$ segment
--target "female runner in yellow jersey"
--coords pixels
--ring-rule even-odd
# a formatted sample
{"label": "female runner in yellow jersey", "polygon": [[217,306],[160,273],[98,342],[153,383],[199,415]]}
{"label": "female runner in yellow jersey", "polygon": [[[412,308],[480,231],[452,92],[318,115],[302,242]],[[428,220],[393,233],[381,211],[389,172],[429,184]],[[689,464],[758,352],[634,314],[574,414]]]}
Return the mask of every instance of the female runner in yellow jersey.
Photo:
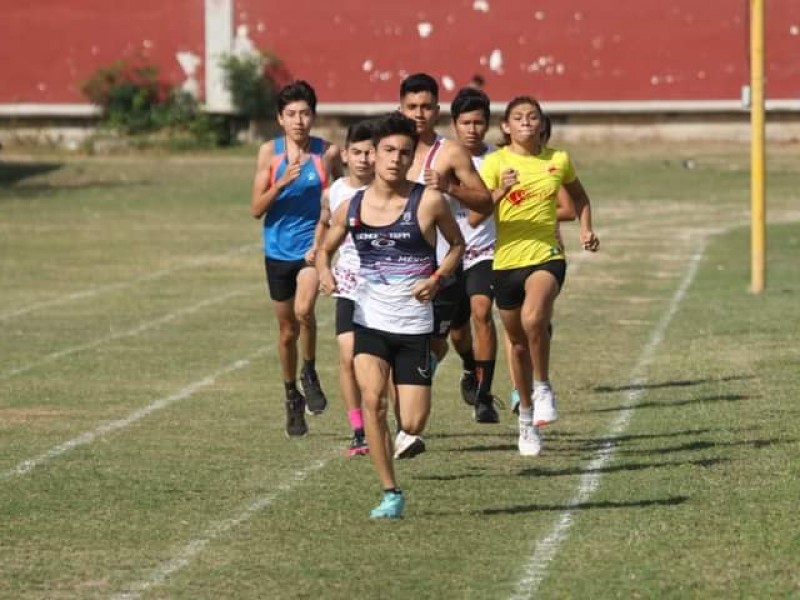
{"label": "female runner in yellow jersey", "polygon": [[508,104],[501,126],[508,144],[485,158],[480,174],[493,196],[497,236],[493,266],[496,303],[513,349],[511,358],[518,381],[514,382],[515,388],[533,393],[521,393],[519,450],[522,455],[538,455],[542,445],[537,427],[557,420],[556,399],[549,381],[550,336],[547,331],[552,315],[554,302],[563,284],[566,273],[566,263],[563,251],[556,238],[558,189],[563,185],[573,200],[580,223],[581,243],[586,250],[597,251],[599,241],[592,230],[590,202],[576,174],[568,153],[545,146],[542,141],[542,111],[538,102],[531,97],[517,97]]}

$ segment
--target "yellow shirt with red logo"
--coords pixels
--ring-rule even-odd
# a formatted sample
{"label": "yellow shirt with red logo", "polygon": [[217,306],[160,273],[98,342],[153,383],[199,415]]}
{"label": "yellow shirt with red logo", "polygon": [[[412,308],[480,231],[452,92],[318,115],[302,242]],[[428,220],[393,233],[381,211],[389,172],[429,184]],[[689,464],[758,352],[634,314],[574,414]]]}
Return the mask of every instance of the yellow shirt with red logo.
{"label": "yellow shirt with red logo", "polygon": [[567,152],[545,148],[536,156],[524,156],[510,151],[506,146],[497,151],[487,155],[480,169],[481,176],[490,191],[500,187],[504,170],[512,168],[517,171],[518,181],[496,205],[494,215],[497,235],[493,266],[494,270],[506,270],[540,264],[565,257],[556,238],[557,220],[556,212],[558,188],[565,183],[570,183],[576,179],[575,171]]}

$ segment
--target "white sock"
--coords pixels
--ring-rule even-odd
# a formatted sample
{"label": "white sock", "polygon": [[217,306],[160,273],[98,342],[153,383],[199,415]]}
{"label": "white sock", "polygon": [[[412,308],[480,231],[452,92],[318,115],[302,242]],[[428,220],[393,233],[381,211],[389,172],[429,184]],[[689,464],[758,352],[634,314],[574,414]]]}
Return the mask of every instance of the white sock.
{"label": "white sock", "polygon": [[533,420],[533,407],[527,407],[519,406],[519,422],[524,425],[528,425],[532,424]]}
{"label": "white sock", "polygon": [[534,390],[538,389],[539,388],[550,388],[550,384],[549,380],[544,380],[542,381],[536,380],[533,381],[534,386]]}

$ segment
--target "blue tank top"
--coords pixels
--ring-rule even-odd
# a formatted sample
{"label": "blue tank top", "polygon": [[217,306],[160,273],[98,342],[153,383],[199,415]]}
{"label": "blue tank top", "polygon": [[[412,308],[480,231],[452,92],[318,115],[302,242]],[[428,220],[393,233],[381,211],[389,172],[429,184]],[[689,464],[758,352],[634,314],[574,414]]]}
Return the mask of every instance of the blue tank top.
{"label": "blue tank top", "polygon": [[363,326],[392,333],[427,334],[433,331],[433,315],[432,304],[419,302],[414,296],[412,290],[417,281],[431,276],[436,266],[436,250],[424,236],[419,226],[418,209],[425,186],[414,183],[403,211],[394,223],[383,226],[372,226],[361,221],[361,207],[364,191],[359,191],[352,199],[348,208],[347,225],[359,256],[360,266],[360,282],[356,292],[355,322]]}
{"label": "blue tank top", "polygon": [[[326,178],[322,160],[325,149],[325,141],[319,138],[311,137],[309,149],[310,158],[302,165],[299,176],[281,191],[264,216],[263,229],[264,254],[270,259],[287,261],[302,260],[313,243],[315,229],[321,213],[321,195],[326,183]],[[274,140],[274,154],[270,169],[270,184],[273,185],[284,173],[288,165],[285,139],[281,137]]]}

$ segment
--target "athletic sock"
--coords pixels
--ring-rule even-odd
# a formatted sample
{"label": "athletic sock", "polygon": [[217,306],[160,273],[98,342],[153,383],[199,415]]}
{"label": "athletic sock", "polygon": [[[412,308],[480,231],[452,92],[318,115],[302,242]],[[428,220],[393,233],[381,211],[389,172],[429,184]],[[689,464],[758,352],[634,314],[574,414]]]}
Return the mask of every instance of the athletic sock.
{"label": "athletic sock", "polygon": [[478,394],[490,394],[493,380],[496,361],[492,360],[478,360],[476,363],[476,374],[478,382]]}
{"label": "athletic sock", "polygon": [[303,366],[303,371],[306,372],[314,372],[315,370],[315,359],[304,359]]}
{"label": "athletic sock", "polygon": [[402,490],[399,488],[394,487],[396,488],[385,488],[384,491],[386,493],[391,493],[397,495],[402,495]]}
{"label": "athletic sock", "polygon": [[463,370],[469,372],[475,372],[476,363],[473,351],[474,350],[470,349],[465,352],[458,352],[462,360]]}
{"label": "athletic sock", "polygon": [[528,425],[532,424],[533,420],[533,407],[525,407],[519,406],[519,421],[521,424]]}
{"label": "athletic sock", "polygon": [[297,391],[296,384],[296,380],[291,380],[293,381],[284,381],[285,390],[287,394],[293,391]]}
{"label": "athletic sock", "polygon": [[361,408],[356,408],[348,411],[348,415],[350,424],[352,429],[357,433],[359,430],[363,432],[364,425],[363,422],[363,414]]}
{"label": "athletic sock", "polygon": [[538,380],[534,380],[533,383],[534,391],[539,388],[550,388],[550,384],[549,380],[544,380],[542,381]]}

